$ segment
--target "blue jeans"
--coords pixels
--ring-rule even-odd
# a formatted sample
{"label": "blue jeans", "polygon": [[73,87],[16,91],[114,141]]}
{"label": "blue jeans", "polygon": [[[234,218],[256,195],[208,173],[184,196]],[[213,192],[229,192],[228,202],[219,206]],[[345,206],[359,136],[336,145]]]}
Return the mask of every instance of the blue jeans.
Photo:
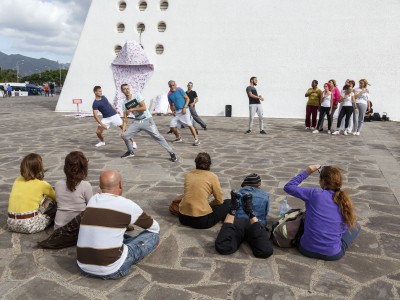
{"label": "blue jeans", "polygon": [[334,255],[325,255],[309,251],[304,249],[301,245],[301,243],[299,243],[298,248],[299,252],[305,256],[312,258],[323,259],[321,260],[332,261],[338,260],[341,258],[345,255],[345,252],[351,243],[355,240],[359,233],[361,229],[359,223],[357,223],[355,228],[351,228],[346,231],[342,236],[341,241],[342,243],[340,252]]}
{"label": "blue jeans", "polygon": [[128,254],[124,262],[118,271],[108,275],[97,275],[88,273],[81,270],[84,275],[88,277],[93,277],[100,278],[105,280],[110,279],[118,279],[128,274],[132,266],[153,252],[157,246],[159,241],[159,234],[150,232],[146,230],[137,235],[133,237],[125,234],[123,243],[128,246]]}

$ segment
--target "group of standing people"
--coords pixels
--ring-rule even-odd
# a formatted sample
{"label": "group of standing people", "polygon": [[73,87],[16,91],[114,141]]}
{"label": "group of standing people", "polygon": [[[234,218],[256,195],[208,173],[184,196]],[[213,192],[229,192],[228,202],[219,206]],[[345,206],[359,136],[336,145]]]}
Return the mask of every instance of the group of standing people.
{"label": "group of standing people", "polygon": [[12,86],[9,84],[5,83],[3,86],[3,98],[7,97],[11,97],[12,95]]}
{"label": "group of standing people", "polygon": [[[364,79],[359,80],[359,87],[355,89],[355,81],[347,79],[341,92],[338,87],[335,80],[332,79],[323,85],[323,92],[319,89],[317,80],[312,80],[312,87],[307,90],[305,97],[308,97],[305,122],[306,130],[312,130],[313,133],[318,133],[323,131],[323,124],[326,115],[328,124],[327,133],[337,135],[342,134],[347,135],[353,132],[353,135],[360,135],[361,130],[363,125],[366,112],[371,105],[371,102],[369,98],[368,81]],[[336,131],[332,132],[333,115],[339,106],[339,113],[337,122]],[[319,118],[317,124],[317,114],[319,110]]]}

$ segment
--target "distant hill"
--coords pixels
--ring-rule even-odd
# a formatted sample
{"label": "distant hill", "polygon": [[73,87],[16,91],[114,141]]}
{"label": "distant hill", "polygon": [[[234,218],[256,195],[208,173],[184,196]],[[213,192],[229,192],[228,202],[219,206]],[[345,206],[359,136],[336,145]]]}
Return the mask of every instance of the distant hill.
{"label": "distant hill", "polygon": [[[8,55],[0,51],[0,65],[1,69],[16,69],[16,65],[20,60],[19,67],[19,72],[21,77],[41,72],[48,70],[59,70],[59,64],[55,61],[44,58],[37,59],[25,56],[18,54],[14,54]],[[70,64],[62,64],[61,62],[60,67],[68,70]]]}

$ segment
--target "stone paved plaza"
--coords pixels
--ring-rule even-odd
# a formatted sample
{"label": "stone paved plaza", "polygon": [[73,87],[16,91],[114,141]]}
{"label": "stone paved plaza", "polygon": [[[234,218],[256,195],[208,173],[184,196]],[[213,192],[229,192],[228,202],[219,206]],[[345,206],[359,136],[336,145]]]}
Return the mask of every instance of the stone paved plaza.
{"label": "stone paved plaza", "polygon": [[[9,299],[219,299],[400,299],[400,122],[367,122],[361,136],[336,136],[305,132],[302,119],[266,119],[267,136],[255,132],[245,136],[246,118],[205,117],[209,130],[200,132],[201,146],[194,147],[188,130],[183,130],[184,143],[172,145],[180,160],[175,163],[169,161],[169,155],[145,133],[137,137],[138,149],[133,158],[123,159],[118,157],[127,150],[119,135],[119,129],[113,128],[106,133],[106,146],[98,149],[93,146],[97,143],[95,121],[91,117],[77,118],[54,112],[57,98],[30,97],[24,98],[0,99],[0,298]],[[212,170],[219,176],[225,197],[229,196],[230,189],[238,189],[243,178],[251,172],[257,172],[262,178],[262,187],[271,193],[269,220],[277,217],[280,202],[286,197],[283,187],[286,182],[309,164],[319,163],[323,165],[336,164],[345,170],[344,188],[354,200],[362,232],[343,259],[334,263],[302,257],[295,249],[274,249],[274,255],[265,260],[254,258],[247,244],[243,244],[235,255],[223,256],[216,253],[214,244],[220,225],[208,230],[195,230],[181,226],[176,218],[169,213],[168,204],[176,195],[182,193],[184,173],[194,168],[194,157],[201,151],[209,152],[213,160]],[[75,263],[75,247],[54,251],[39,249],[35,244],[52,233],[51,227],[42,233],[27,235],[8,232],[6,225],[8,198],[14,179],[19,175],[19,165],[22,157],[31,152],[39,153],[43,158],[47,171],[45,179],[52,184],[64,177],[63,168],[65,155],[73,150],[82,150],[90,160],[89,180],[98,192],[98,175],[105,169],[117,169],[123,174],[124,196],[135,201],[161,224],[161,243],[157,251],[133,268],[130,275],[118,281],[105,281],[81,277]],[[155,116],[155,121],[160,131],[167,133],[170,116]],[[314,174],[305,182],[304,186],[318,186],[318,176]],[[303,207],[300,200],[288,196],[291,207]],[[170,135],[165,135],[168,141],[174,138]],[[255,130],[259,123],[255,119]]]}

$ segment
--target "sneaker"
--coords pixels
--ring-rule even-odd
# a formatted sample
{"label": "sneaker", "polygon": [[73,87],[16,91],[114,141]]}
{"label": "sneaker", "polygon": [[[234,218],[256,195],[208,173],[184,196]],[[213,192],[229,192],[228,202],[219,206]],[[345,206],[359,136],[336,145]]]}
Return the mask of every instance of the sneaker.
{"label": "sneaker", "polygon": [[132,145],[133,149],[137,149],[137,145],[136,142],[132,142]]}
{"label": "sneaker", "polygon": [[317,129],[313,131],[311,132],[313,133],[319,133],[319,130]]}
{"label": "sneaker", "polygon": [[311,127],[310,130],[315,130],[315,127]]}
{"label": "sneaker", "polygon": [[346,137],[348,134],[346,129],[343,133]]}
{"label": "sneaker", "polygon": [[253,205],[252,198],[253,200],[253,195],[249,193],[245,193],[242,198],[243,205],[243,209],[246,214],[249,215],[253,214]]}
{"label": "sneaker", "polygon": [[336,131],[331,134],[333,135],[340,135],[340,131],[336,130]]}
{"label": "sneaker", "polygon": [[261,130],[260,133],[261,134],[267,134],[265,130]]}
{"label": "sneaker", "polygon": [[236,211],[239,209],[240,203],[239,203],[241,196],[242,195],[234,190],[231,190],[231,200],[229,209],[229,213],[234,216],[236,215]]}
{"label": "sneaker", "polygon": [[251,130],[248,130],[244,133],[247,134],[251,133]]}
{"label": "sneaker", "polygon": [[169,134],[173,133],[172,129],[171,129],[166,133]]}
{"label": "sneaker", "polygon": [[360,132],[356,132],[355,135],[359,136],[360,134]]}
{"label": "sneaker", "polygon": [[176,154],[174,153],[170,153],[171,160],[172,162],[176,162],[178,160]]}
{"label": "sneaker", "polygon": [[208,126],[202,128],[205,130],[208,130],[207,127]]}
{"label": "sneaker", "polygon": [[194,141],[193,146],[199,146],[200,145],[200,141],[198,139]]}
{"label": "sneaker", "polygon": [[126,153],[121,156],[121,158],[125,158],[132,157],[134,156],[134,152],[132,151],[133,152],[127,151]]}
{"label": "sneaker", "polygon": [[305,127],[305,130],[310,130],[310,127]]}
{"label": "sneaker", "polygon": [[98,147],[105,146],[105,142],[99,141],[101,142],[99,142],[94,146]]}
{"label": "sneaker", "polygon": [[182,138],[178,137],[180,138],[177,138],[172,142],[175,143],[183,142]]}
{"label": "sneaker", "polygon": [[328,129],[327,134],[331,134],[331,130],[329,130]]}

